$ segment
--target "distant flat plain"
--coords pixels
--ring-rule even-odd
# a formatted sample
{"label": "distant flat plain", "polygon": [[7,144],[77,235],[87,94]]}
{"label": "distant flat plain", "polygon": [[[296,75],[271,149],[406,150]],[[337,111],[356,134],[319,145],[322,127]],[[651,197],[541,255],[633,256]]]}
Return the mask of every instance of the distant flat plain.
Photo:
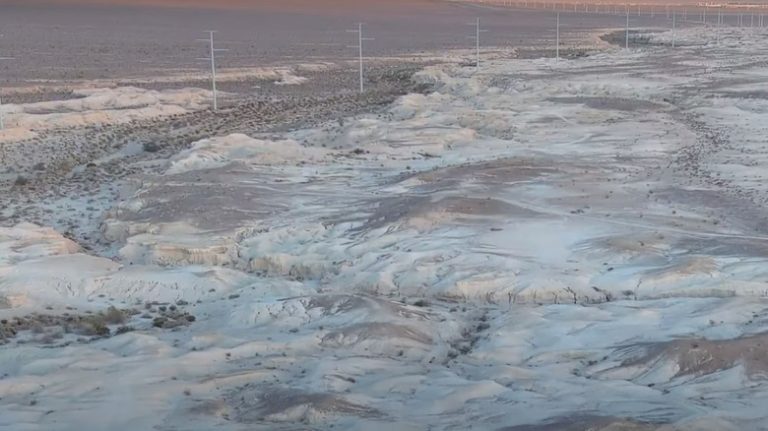
{"label": "distant flat plain", "polygon": [[[486,32],[482,34],[483,46],[552,48],[555,36],[555,12],[551,10],[521,10],[434,0],[340,0],[314,1],[310,0],[215,2],[217,8],[203,7],[191,0],[192,6],[160,7],[142,4],[127,5],[69,4],[67,0],[35,0],[12,4],[0,1],[0,56],[15,58],[8,61],[0,61],[0,81],[9,84],[33,80],[63,80],[144,76],[182,70],[205,70],[206,65],[195,58],[207,56],[206,44],[195,40],[205,37],[204,30],[218,30],[218,45],[230,51],[220,54],[219,63],[222,68],[278,65],[354,58],[356,51],[348,47],[356,42],[356,35],[345,31],[355,27],[357,22],[364,22],[366,35],[376,39],[367,43],[366,56],[406,55],[423,52],[439,53],[451,49],[472,48],[474,28],[469,24],[479,17]],[[571,12],[561,15],[563,43],[572,45],[586,40],[597,31],[624,26],[624,17]],[[631,16],[633,26],[668,26],[663,14],[657,13],[652,19],[649,14]]]}

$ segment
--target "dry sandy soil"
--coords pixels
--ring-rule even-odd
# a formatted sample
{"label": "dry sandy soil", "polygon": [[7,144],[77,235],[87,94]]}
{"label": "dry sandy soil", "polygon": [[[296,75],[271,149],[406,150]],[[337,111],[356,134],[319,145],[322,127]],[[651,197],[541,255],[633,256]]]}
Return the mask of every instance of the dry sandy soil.
{"label": "dry sandy soil", "polygon": [[[487,32],[481,36],[487,46],[527,48],[552,48],[555,37],[555,15],[549,10],[518,10],[435,0],[397,1],[376,0],[323,2],[304,0],[284,2],[260,1],[245,9],[154,8],[150,7],[43,6],[24,3],[18,5],[0,4],[0,26],[4,35],[0,42],[0,54],[16,59],[0,63],[0,80],[11,83],[31,79],[67,80],[155,75],[183,70],[204,71],[207,65],[195,60],[207,54],[206,45],[195,40],[205,37],[204,30],[218,30],[219,46],[231,50],[220,55],[219,64],[225,68],[281,65],[355,58],[356,50],[347,47],[356,43],[355,35],[345,31],[364,21],[367,35],[376,39],[367,43],[366,55],[377,57],[471,48],[473,42],[466,38],[474,33],[470,24],[478,16]],[[563,42],[568,45],[587,43],[595,30],[624,25],[621,17],[579,13],[562,20]],[[667,25],[664,20],[644,15],[632,18],[633,25]]]}

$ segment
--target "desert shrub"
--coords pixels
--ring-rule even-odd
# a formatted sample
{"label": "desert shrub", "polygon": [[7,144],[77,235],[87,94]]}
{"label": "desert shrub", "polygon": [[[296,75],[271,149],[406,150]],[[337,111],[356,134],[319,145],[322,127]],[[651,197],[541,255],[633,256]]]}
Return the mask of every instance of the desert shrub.
{"label": "desert shrub", "polygon": [[125,322],[126,316],[124,312],[115,308],[114,306],[110,306],[107,310],[103,315],[103,319],[105,323],[110,324],[121,324]]}
{"label": "desert shrub", "polygon": [[145,142],[143,145],[143,150],[146,152],[150,153],[154,153],[160,151],[160,147],[157,143],[153,142]]}

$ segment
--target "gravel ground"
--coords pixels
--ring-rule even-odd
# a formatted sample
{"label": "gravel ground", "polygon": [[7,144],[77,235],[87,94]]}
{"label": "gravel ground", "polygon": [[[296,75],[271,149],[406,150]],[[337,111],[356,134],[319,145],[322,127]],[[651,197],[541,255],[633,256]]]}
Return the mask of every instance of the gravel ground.
{"label": "gravel ground", "polygon": [[[0,4],[0,26],[5,36],[0,41],[0,55],[15,57],[14,61],[0,62],[0,80],[13,84],[31,79],[64,81],[133,76],[152,76],[184,69],[205,70],[206,64],[195,59],[207,55],[207,44],[195,40],[205,37],[204,30],[218,29],[218,45],[231,51],[220,54],[219,63],[223,68],[289,64],[355,58],[355,35],[345,32],[360,21],[365,22],[366,35],[376,39],[366,43],[366,54],[373,57],[410,55],[416,53],[471,48],[472,22],[479,17],[485,32],[482,37],[482,45],[510,48],[551,48],[555,39],[555,13],[550,10],[520,10],[434,0],[369,0],[362,2],[343,0],[321,2],[306,0],[292,0],[287,2],[254,1],[242,10],[221,9],[132,7],[120,6],[37,6],[26,3],[19,5]],[[624,27],[624,16],[598,15],[570,11],[561,13],[561,40],[566,47],[591,42],[596,29]],[[664,16],[631,16],[632,26],[668,26]]]}
{"label": "gravel ground", "polygon": [[[11,226],[21,221],[27,221],[57,228],[90,249],[98,249],[101,243],[98,229],[102,215],[141,174],[152,172],[158,167],[157,162],[172,156],[196,141],[207,137],[241,133],[253,136],[311,127],[333,120],[373,111],[386,106],[402,93],[423,91],[428,88],[412,83],[411,77],[423,64],[376,64],[369,67],[368,89],[363,93],[355,91],[357,75],[349,72],[309,74],[310,80],[300,85],[279,86],[269,82],[249,81],[231,82],[224,86],[224,90],[237,91],[258,82],[262,87],[257,96],[246,93],[231,93],[218,113],[209,110],[122,124],[110,124],[63,128],[41,132],[33,139],[0,145],[0,191],[0,206],[6,210],[0,214],[0,225]],[[103,160],[107,156],[118,153],[129,146],[144,148],[140,153]]]}
{"label": "gravel ground", "polygon": [[[97,228],[101,216],[133,183],[127,180],[157,168],[158,163],[200,139],[234,133],[257,135],[315,126],[328,121],[378,109],[404,93],[425,90],[414,86],[410,76],[422,67],[437,61],[419,55],[468,47],[472,18],[479,17],[487,33],[483,33],[484,54],[524,58],[553,56],[554,12],[547,10],[523,10],[435,0],[354,2],[339,0],[322,7],[305,0],[291,0],[280,6],[260,1],[245,9],[158,8],[142,6],[41,6],[33,4],[0,5],[0,26],[6,35],[0,42],[0,54],[15,57],[13,61],[0,62],[0,79],[6,83],[1,91],[5,103],[27,103],[78,98],[77,88],[85,86],[135,86],[155,90],[193,87],[209,89],[205,67],[193,59],[206,54],[204,46],[194,44],[202,29],[220,28],[220,46],[231,49],[218,59],[222,72],[242,68],[327,62],[327,69],[299,72],[309,81],[298,85],[281,85],[274,80],[253,76],[224,79],[219,82],[224,110],[218,113],[203,111],[157,119],[40,131],[34,138],[0,147],[1,225],[11,225],[24,220],[56,227],[91,248],[99,248]],[[625,22],[621,16],[563,12],[560,20],[563,58],[586,56],[598,41],[594,36],[606,28],[619,27]],[[368,35],[376,37],[365,49],[368,56],[397,56],[367,63],[367,92],[357,94],[357,73],[349,45],[355,38],[344,29],[364,18]],[[666,25],[663,15],[632,16],[631,25]],[[135,154],[104,160],[130,146],[144,149]],[[624,35],[617,32],[603,38],[613,44]]]}

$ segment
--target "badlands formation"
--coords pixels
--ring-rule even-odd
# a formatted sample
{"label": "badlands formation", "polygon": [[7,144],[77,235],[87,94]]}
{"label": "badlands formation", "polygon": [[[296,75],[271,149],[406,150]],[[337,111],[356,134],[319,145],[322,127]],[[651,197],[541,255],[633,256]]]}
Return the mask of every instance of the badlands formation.
{"label": "badlands formation", "polygon": [[[768,429],[768,300],[768,244],[765,124],[768,31],[755,28],[723,28],[717,41],[711,27],[678,30],[674,49],[669,32],[649,33],[631,50],[612,48],[573,60],[484,58],[480,69],[452,64],[433,65],[409,76],[408,92],[366,114],[351,108],[341,118],[321,117],[307,126],[233,130],[220,117],[200,113],[210,95],[204,90],[94,89],[67,99],[4,105],[11,127],[2,134],[3,225],[0,234],[0,430],[274,430],[279,429],[364,430],[753,430]],[[161,116],[181,130],[162,146],[135,133],[131,127],[161,124]],[[295,70],[286,84],[300,86],[307,75]],[[216,122],[210,130],[194,129],[201,120]],[[246,121],[248,112],[229,107]]]}

